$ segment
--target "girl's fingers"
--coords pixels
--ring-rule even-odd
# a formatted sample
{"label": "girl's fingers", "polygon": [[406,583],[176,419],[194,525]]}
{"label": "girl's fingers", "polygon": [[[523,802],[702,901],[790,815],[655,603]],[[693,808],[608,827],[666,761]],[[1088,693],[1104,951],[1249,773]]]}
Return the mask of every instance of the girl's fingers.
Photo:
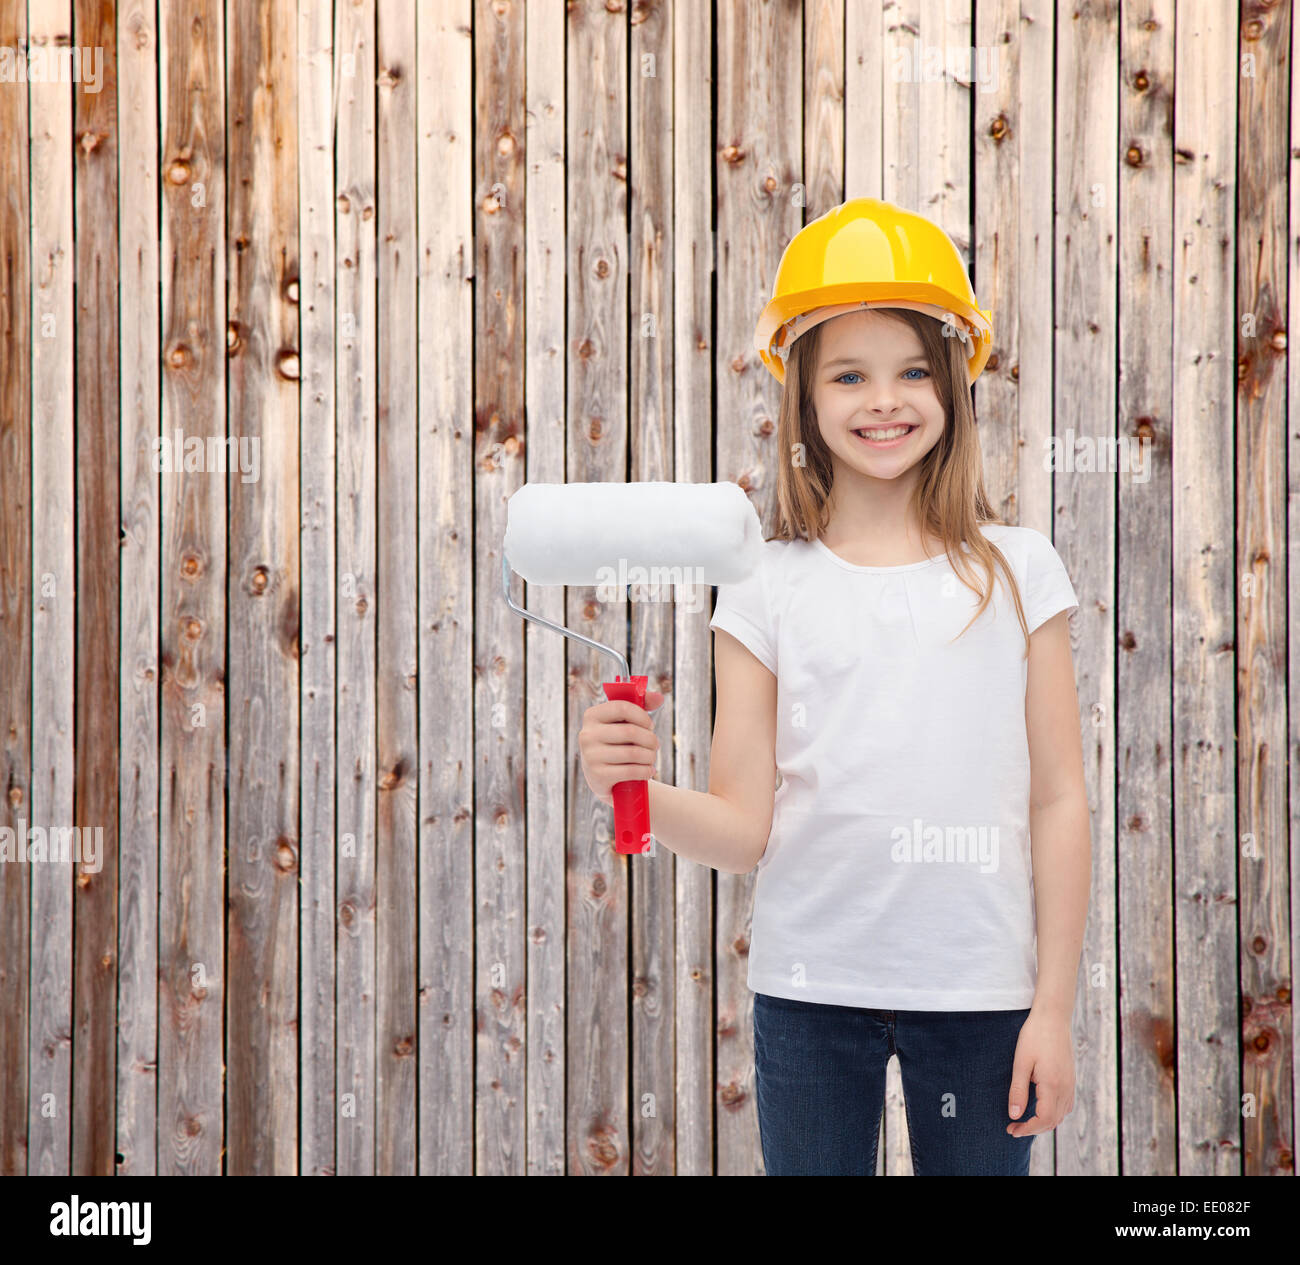
{"label": "girl's fingers", "polygon": [[614,746],[633,745],[651,747],[657,745],[657,738],[652,730],[642,725],[625,723],[592,726],[593,737],[600,744]]}

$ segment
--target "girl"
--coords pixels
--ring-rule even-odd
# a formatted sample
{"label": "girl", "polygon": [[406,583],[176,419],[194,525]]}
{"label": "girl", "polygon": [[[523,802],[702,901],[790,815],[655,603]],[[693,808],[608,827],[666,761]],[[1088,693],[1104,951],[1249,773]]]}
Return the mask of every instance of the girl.
{"label": "girl", "polygon": [[[735,874],[757,869],[749,962],[760,1139],[768,1175],[874,1175],[888,1057],[898,1055],[915,1174],[1027,1175],[1033,1135],[1053,1129],[1074,1105],[1070,1023],[1090,885],[1090,831],[1067,619],[1078,602],[1063,564],[1046,535],[995,520],[985,493],[970,387],[987,358],[992,334],[953,243],[929,220],[875,199],[852,199],[806,226],[788,245],[755,339],[763,361],[781,382],[777,529],[748,580],[720,587],[714,616],[717,705],[707,794],[649,781],[654,838],[676,854]],[[580,738],[583,769],[595,795],[609,804],[617,781],[651,776],[659,745],[649,715],[630,703],[603,702],[587,710]]]}

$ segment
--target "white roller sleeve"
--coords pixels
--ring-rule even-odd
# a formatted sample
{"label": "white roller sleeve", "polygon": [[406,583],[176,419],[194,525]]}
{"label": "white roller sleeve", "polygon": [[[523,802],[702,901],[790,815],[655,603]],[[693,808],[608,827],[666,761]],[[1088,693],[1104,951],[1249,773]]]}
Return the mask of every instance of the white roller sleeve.
{"label": "white roller sleeve", "polygon": [[[508,500],[504,551],[512,569],[531,584],[586,586],[604,583],[717,584],[737,582],[749,575],[761,556],[762,532],[758,515],[743,489],[736,483],[602,482],[561,484],[525,483]],[[657,574],[633,575],[638,567]]]}

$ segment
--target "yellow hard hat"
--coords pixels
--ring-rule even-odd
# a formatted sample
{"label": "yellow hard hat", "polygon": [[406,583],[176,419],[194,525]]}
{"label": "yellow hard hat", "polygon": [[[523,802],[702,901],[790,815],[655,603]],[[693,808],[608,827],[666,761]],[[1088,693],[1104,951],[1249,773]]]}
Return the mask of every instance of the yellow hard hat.
{"label": "yellow hard hat", "polygon": [[820,321],[860,308],[904,307],[934,315],[967,344],[969,378],[973,384],[988,359],[992,344],[991,312],[979,308],[959,251],[944,231],[925,217],[879,199],[862,197],[847,200],[804,226],[789,242],[779,264],[771,298],[759,318],[753,343],[767,369],[784,383],[784,361],[795,338]]}

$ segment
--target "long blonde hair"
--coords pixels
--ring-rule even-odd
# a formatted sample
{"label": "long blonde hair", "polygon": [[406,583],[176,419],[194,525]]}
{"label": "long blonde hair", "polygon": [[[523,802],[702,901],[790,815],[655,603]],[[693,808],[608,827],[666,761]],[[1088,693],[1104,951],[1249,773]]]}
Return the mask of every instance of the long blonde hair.
{"label": "long blonde hair", "polygon": [[[944,434],[922,460],[910,507],[927,535],[939,538],[958,578],[981,599],[979,607],[958,637],[978,619],[991,601],[996,565],[1001,565],[1029,651],[1029,635],[1019,589],[1010,566],[1002,552],[978,530],[980,524],[1000,524],[985,493],[981,452],[975,428],[964,342],[957,337],[945,337],[938,319],[909,309],[887,309],[887,315],[907,322],[920,338],[945,416]],[[827,525],[833,473],[832,458],[819,430],[812,397],[823,322],[796,339],[787,357],[778,425],[779,460],[776,533],[767,539],[816,539]],[[971,548],[969,558],[961,552],[962,541]],[[805,455],[801,465],[794,462],[796,451]],[[978,576],[972,562],[984,573]]]}

